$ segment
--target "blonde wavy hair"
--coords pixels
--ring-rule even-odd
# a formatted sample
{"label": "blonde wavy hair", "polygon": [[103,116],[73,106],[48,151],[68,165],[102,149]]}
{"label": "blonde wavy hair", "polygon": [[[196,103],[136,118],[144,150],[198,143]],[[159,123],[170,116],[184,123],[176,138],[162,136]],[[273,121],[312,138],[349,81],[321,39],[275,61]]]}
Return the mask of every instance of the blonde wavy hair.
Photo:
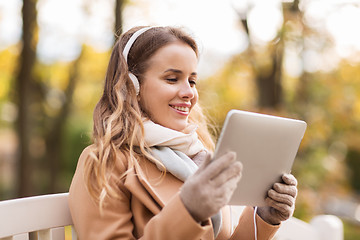
{"label": "blonde wavy hair", "polygon": [[[110,58],[105,79],[105,84],[103,94],[96,106],[93,115],[93,144],[88,158],[85,163],[85,181],[89,192],[94,200],[102,207],[106,198],[111,197],[119,198],[120,194],[115,184],[111,184],[111,174],[114,168],[116,160],[120,157],[126,157],[127,161],[127,171],[123,173],[122,178],[136,165],[140,159],[145,157],[156,161],[149,153],[149,148],[144,139],[143,117],[146,116],[138,102],[134,86],[128,75],[129,71],[133,73],[139,80],[141,86],[142,76],[148,67],[148,61],[159,48],[176,41],[181,41],[189,45],[198,57],[198,48],[194,39],[180,28],[170,27],[156,27],[149,30],[139,36],[131,48],[128,57],[128,65],[122,54],[124,47],[132,34],[142,27],[135,27],[121,35],[115,44]],[[189,117],[189,122],[194,123],[198,125],[197,133],[206,148],[212,151],[214,148],[214,142],[212,137],[208,130],[207,121],[198,103],[192,110]],[[138,138],[139,147],[135,152],[134,145],[134,141],[136,137]]]}

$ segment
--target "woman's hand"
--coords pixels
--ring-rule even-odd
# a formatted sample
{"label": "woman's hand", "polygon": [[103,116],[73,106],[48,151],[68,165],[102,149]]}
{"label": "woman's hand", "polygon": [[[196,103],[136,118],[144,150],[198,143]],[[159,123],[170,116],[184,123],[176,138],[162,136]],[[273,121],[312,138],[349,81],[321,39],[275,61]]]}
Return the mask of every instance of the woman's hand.
{"label": "woman's hand", "polygon": [[204,161],[196,172],[186,180],[181,189],[180,196],[186,208],[196,221],[201,222],[214,215],[223,207],[228,203],[241,177],[242,165],[240,162],[236,161],[236,155],[234,152],[230,152],[217,159],[211,160],[211,154],[207,154]]}
{"label": "woman's hand", "polygon": [[273,188],[268,191],[268,195],[266,199],[267,206],[258,208],[257,212],[260,217],[267,222],[274,225],[280,224],[280,222],[286,220],[292,216],[295,208],[295,202],[297,194],[297,180],[293,175],[289,174],[284,174],[282,177],[283,183],[274,183]]}

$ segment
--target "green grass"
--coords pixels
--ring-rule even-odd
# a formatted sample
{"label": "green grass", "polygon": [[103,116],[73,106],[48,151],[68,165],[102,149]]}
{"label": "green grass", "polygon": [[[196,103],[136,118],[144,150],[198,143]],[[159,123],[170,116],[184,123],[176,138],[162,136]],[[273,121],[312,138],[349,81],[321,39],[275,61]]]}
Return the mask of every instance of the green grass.
{"label": "green grass", "polygon": [[360,238],[360,225],[358,224],[354,224],[349,222],[343,221],[344,225],[344,240],[359,240]]}

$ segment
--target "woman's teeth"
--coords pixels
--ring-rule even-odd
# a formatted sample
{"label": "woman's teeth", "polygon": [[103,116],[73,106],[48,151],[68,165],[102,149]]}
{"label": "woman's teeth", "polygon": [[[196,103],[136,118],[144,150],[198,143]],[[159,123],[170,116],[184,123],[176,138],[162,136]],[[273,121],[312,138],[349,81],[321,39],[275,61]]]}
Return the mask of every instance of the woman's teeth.
{"label": "woman's teeth", "polygon": [[189,111],[189,107],[185,107],[175,106],[171,106],[175,109],[183,112],[188,112]]}

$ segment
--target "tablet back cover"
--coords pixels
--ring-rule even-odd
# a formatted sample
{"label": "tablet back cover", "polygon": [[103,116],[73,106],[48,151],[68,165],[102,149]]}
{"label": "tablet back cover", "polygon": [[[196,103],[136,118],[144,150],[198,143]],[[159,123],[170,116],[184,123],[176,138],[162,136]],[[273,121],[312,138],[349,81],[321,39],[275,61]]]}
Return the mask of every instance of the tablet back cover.
{"label": "tablet back cover", "polygon": [[290,173],[295,158],[300,144],[306,129],[306,123],[303,121],[237,110],[231,110],[228,114],[218,141],[214,155],[215,159],[228,151],[235,151],[237,154],[237,160],[242,162],[243,166],[242,177],[229,203],[231,205],[264,206],[267,192],[275,182],[279,182],[281,177],[285,173]]}

